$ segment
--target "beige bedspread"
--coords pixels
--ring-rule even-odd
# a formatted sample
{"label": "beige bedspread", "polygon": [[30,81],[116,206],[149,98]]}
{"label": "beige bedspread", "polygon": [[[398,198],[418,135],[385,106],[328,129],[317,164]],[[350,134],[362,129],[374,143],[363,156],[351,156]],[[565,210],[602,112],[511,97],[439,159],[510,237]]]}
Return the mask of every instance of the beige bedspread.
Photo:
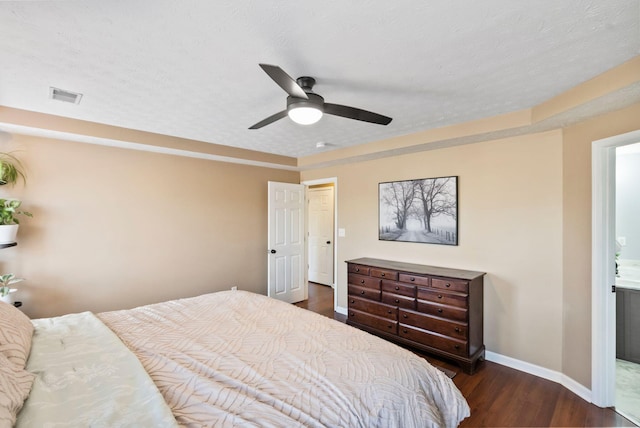
{"label": "beige bedspread", "polygon": [[424,360],[397,346],[339,322],[267,297],[243,291],[226,291],[126,310],[97,314],[138,357],[169,405],[179,423],[186,426],[359,427],[396,427],[457,426],[469,413],[469,406],[451,380]]}

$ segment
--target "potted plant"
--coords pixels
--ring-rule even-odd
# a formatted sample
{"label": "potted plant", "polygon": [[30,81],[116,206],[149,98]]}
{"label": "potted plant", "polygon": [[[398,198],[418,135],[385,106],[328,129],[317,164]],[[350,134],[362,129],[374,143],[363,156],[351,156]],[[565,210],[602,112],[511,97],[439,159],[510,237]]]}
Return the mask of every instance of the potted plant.
{"label": "potted plant", "polygon": [[32,217],[31,212],[20,211],[21,201],[14,199],[0,199],[0,244],[14,243],[15,241],[19,225],[19,220],[15,216],[22,215]]}
{"label": "potted plant", "polygon": [[13,304],[12,298],[13,297],[9,295],[17,290],[9,286],[19,282],[25,280],[22,278],[16,278],[14,273],[6,274],[0,275],[0,301],[11,304]]}
{"label": "potted plant", "polygon": [[26,184],[26,177],[23,171],[24,169],[19,159],[10,153],[0,153],[0,185],[15,184],[21,178]]}

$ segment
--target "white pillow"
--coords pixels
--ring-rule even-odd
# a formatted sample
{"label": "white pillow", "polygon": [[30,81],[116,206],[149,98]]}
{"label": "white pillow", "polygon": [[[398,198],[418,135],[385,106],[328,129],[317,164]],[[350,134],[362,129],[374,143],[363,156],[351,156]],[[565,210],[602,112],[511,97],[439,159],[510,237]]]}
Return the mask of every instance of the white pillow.
{"label": "white pillow", "polygon": [[35,375],[20,368],[11,362],[2,354],[0,354],[0,391],[3,391],[0,395],[0,426],[14,426],[17,415],[29,394],[30,390],[35,378]]}
{"label": "white pillow", "polygon": [[20,369],[24,369],[31,348],[31,344],[34,328],[29,318],[12,304],[0,302],[0,354],[3,354],[6,358]]}

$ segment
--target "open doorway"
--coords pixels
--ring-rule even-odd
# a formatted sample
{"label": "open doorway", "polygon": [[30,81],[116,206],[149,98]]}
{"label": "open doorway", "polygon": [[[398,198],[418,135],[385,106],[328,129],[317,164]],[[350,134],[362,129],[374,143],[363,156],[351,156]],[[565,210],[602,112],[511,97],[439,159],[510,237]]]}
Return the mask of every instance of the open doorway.
{"label": "open doorway", "polygon": [[308,202],[307,211],[308,225],[307,230],[308,238],[307,243],[308,277],[309,281],[315,283],[333,287],[334,281],[334,199],[334,186],[330,183],[307,187],[306,195]]}
{"label": "open doorway", "polygon": [[306,187],[307,211],[307,252],[308,276],[309,282],[329,287],[333,290],[334,309],[336,306],[336,295],[335,291],[337,274],[337,249],[336,234],[337,216],[337,178],[329,178],[302,182]]}
{"label": "open doorway", "polygon": [[616,335],[615,410],[640,425],[640,250],[640,200],[637,195],[640,182],[640,142],[616,148],[615,221],[616,251]]}
{"label": "open doorway", "polygon": [[619,364],[624,338],[626,328],[624,323],[634,321],[624,320],[624,297],[615,292],[620,282],[616,269],[624,251],[619,238],[626,238],[627,231],[616,224],[617,158],[618,148],[640,143],[640,131],[637,131],[593,142],[592,151],[592,401],[597,405],[603,407],[613,407],[627,418],[637,420],[628,407],[637,408],[632,395],[630,403],[627,392],[634,393],[637,388],[637,383],[631,388],[624,387],[628,382],[624,377],[633,373],[623,373],[624,368]]}

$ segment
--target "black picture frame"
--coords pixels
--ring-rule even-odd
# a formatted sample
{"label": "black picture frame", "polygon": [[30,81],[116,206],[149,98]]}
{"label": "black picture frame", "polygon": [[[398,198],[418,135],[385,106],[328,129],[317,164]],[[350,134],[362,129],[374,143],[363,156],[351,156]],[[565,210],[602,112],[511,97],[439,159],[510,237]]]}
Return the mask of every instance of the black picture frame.
{"label": "black picture frame", "polygon": [[458,176],[439,177],[385,182],[379,183],[379,194],[378,227],[379,240],[389,241],[410,242],[458,246],[459,241],[458,230]]}

